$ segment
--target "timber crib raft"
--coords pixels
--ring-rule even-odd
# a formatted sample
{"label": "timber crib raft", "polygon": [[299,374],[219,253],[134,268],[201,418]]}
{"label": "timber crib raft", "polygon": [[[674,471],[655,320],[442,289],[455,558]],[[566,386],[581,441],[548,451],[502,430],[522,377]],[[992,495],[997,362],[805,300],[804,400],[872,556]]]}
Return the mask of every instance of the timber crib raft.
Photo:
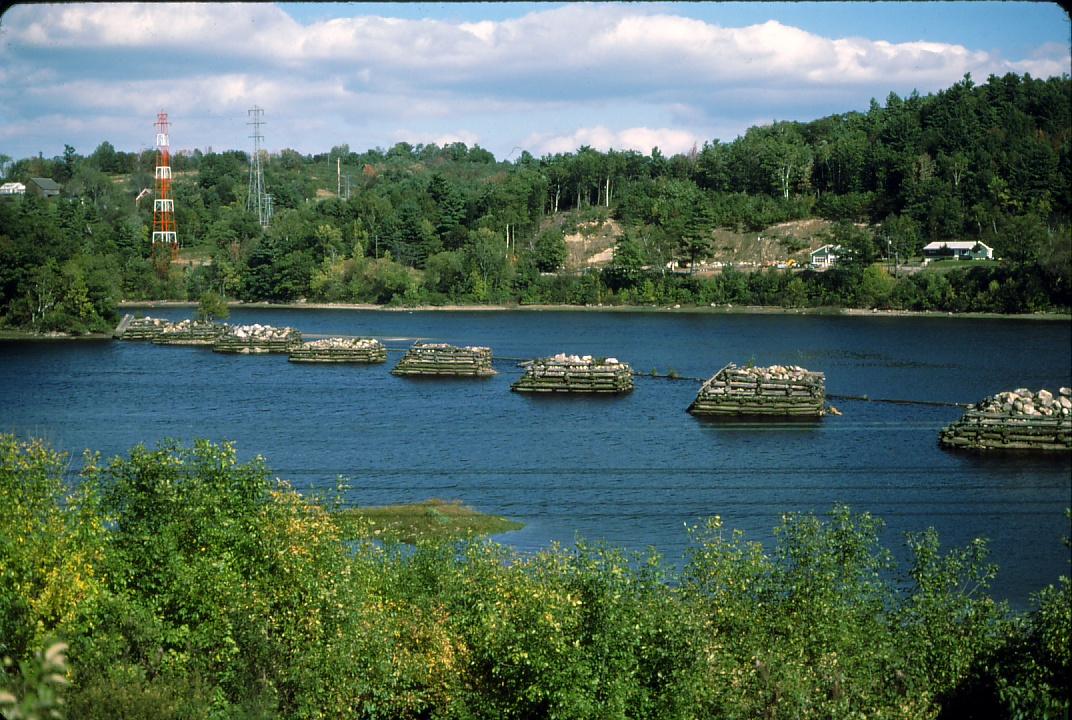
{"label": "timber crib raft", "polygon": [[198,346],[212,346],[227,330],[227,325],[205,321],[184,320],[179,322],[165,326],[151,339],[154,344],[165,345]]}
{"label": "timber crib raft", "polygon": [[254,324],[230,327],[227,332],[219,337],[213,346],[214,352],[246,354],[277,353],[288,353],[302,344],[301,332],[289,327],[280,328],[264,325]]}
{"label": "timber crib raft", "polygon": [[132,318],[120,335],[121,339],[131,341],[151,341],[161,333],[165,328],[170,327],[172,323],[166,319],[148,317]]}
{"label": "timber crib raft", "polygon": [[[977,451],[1072,451],[1072,388],[1062,387],[1056,394],[1043,390],[1034,393],[1022,388],[990,396],[968,408],[962,417],[938,432],[941,447]],[[113,336],[130,341],[149,341],[162,345],[211,345],[216,352],[249,354],[262,353],[285,353],[295,362],[385,363],[387,350],[377,339],[336,337],[303,343],[299,330],[258,325],[236,326],[189,320],[173,323],[164,319],[125,316]],[[825,413],[825,374],[796,366],[742,367],[729,363],[703,384],[687,411],[698,416],[764,420],[821,418]],[[511,386],[513,391],[544,393],[624,393],[633,390],[633,372],[629,365],[614,358],[601,359],[561,354],[528,362],[523,377]],[[398,376],[494,376],[491,348],[416,342],[391,372]]]}
{"label": "timber crib raft", "polygon": [[492,365],[492,352],[490,348],[475,346],[459,347],[441,343],[425,343],[417,342],[407,352],[391,372],[398,376],[444,376],[467,377],[489,377],[497,374]]}
{"label": "timber crib raft", "polygon": [[378,340],[370,338],[355,338],[333,337],[301,343],[300,346],[290,351],[288,359],[292,362],[351,363],[384,363],[387,358],[386,348]]}
{"label": "timber crib raft", "polygon": [[739,367],[731,362],[704,383],[688,410],[693,415],[730,418],[735,417],[768,417],[819,418],[825,413],[825,375],[820,372],[813,372],[797,366]]}
{"label": "timber crib raft", "polygon": [[584,356],[560,354],[552,357],[534,360],[529,364],[523,377],[512,385],[512,390],[519,392],[596,393],[607,393],[614,394],[628,392],[633,389],[633,374],[629,365],[614,358],[599,360]]}
{"label": "timber crib raft", "polygon": [[944,447],[956,449],[989,450],[1072,451],[1072,389],[1063,386],[1056,395],[1044,389],[1034,393],[1024,389],[1003,392],[989,397],[969,408],[959,420],[942,429],[939,435],[939,442]]}

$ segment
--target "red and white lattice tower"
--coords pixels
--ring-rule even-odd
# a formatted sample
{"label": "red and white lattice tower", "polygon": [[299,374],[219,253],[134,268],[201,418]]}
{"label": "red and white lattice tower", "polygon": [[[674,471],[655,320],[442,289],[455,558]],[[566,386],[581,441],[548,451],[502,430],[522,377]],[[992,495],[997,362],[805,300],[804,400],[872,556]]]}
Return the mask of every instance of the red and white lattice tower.
{"label": "red and white lattice tower", "polygon": [[157,160],[155,171],[155,189],[152,243],[154,248],[159,245],[168,246],[174,258],[177,254],[179,248],[174,217],[174,201],[171,194],[171,185],[172,177],[170,163],[169,136],[169,122],[167,113],[162,111],[158,113],[156,124],[156,138]]}

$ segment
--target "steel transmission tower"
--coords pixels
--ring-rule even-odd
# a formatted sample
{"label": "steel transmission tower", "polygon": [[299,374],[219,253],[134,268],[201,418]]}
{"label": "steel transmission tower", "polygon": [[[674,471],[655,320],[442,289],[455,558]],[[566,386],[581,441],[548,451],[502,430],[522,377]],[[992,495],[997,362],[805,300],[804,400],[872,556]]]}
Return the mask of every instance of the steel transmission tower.
{"label": "steel transmission tower", "polygon": [[247,198],[247,210],[255,212],[262,227],[268,227],[272,214],[272,197],[265,192],[261,160],[261,143],[263,136],[260,132],[260,126],[265,123],[261,118],[264,110],[255,105],[247,114],[254,119],[246,124],[254,126],[254,133],[250,136],[254,141],[254,148],[250,164],[249,192]]}
{"label": "steel transmission tower", "polygon": [[169,136],[169,122],[167,112],[160,111],[155,124],[156,135],[157,163],[155,169],[155,189],[152,243],[154,249],[159,245],[167,245],[173,258],[177,257],[178,244],[174,213],[174,201],[171,194],[171,185],[172,177],[170,163]]}

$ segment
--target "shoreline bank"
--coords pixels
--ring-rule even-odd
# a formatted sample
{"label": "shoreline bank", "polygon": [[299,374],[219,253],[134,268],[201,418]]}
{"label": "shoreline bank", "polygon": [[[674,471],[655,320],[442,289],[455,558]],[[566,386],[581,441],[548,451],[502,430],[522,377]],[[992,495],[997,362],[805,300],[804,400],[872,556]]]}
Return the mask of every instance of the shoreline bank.
{"label": "shoreline bank", "polygon": [[[453,305],[404,307],[354,303],[277,303],[232,301],[227,304],[230,309],[285,310],[318,310],[392,312],[569,312],[660,314],[757,315],[784,315],[905,318],[955,318],[1040,322],[1072,322],[1072,313],[1044,312],[1020,314],[984,313],[958,313],[938,311],[876,310],[830,307],[808,308],[789,308],[749,305],[683,306],[559,305],[545,304],[531,305]],[[60,332],[42,333],[12,328],[0,329],[0,341],[105,341],[113,339],[110,333],[73,334]],[[117,304],[119,311],[162,309],[196,309],[199,303],[192,301],[122,301]]]}
{"label": "shoreline bank", "polygon": [[[354,303],[313,303],[309,302],[279,303],[230,301],[227,306],[232,309],[330,310],[351,311],[407,312],[578,312],[760,315],[764,314],[881,317],[969,318],[1040,321],[1072,321],[1072,314],[1053,312],[1014,314],[971,312],[889,310],[829,307],[807,308],[784,308],[776,306],[745,305],[689,306],[563,305],[549,304],[519,305],[428,305],[407,307]],[[123,301],[118,304],[119,309],[156,308],[196,308],[199,303],[191,301]]]}
{"label": "shoreline bank", "polygon": [[109,341],[113,339],[111,333],[90,333],[77,335],[59,332],[40,333],[36,332],[12,329],[2,329],[0,333],[0,342],[7,341],[39,341],[43,342],[58,341]]}

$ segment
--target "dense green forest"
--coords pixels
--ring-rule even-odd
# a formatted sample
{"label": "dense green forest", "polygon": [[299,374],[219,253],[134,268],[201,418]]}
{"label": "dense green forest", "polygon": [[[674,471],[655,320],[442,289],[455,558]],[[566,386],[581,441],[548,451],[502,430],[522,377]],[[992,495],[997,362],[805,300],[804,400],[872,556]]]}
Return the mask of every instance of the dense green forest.
{"label": "dense green forest", "polygon": [[891,718],[1067,718],[1072,674],[1072,590],[1067,575],[1038,594],[1030,611],[1014,615],[987,593],[994,570],[981,539],[961,548],[943,548],[933,530],[908,536],[906,565],[900,567],[878,540],[881,520],[837,506],[826,516],[786,515],[769,549],[725,528],[717,517],[693,529],[684,565],[582,543],[525,556],[483,539],[409,547],[342,539],[333,498],[310,501],[270,475],[262,459],[240,464],[230,445],[140,447],[105,464],[90,454],[74,490],[66,477],[69,460],[41,443],[0,435],[0,655],[9,658],[0,679],[0,714],[8,718],[148,719],[249,718],[572,718]]}
{"label": "dense green forest", "polygon": [[[87,156],[69,145],[61,158],[0,159],[5,181],[50,177],[62,185],[61,196],[47,200],[30,196],[0,199],[0,322],[21,328],[86,331],[111,325],[118,299],[199,299],[208,289],[241,301],[323,301],[413,305],[454,303],[699,304],[878,307],[917,310],[1028,312],[1072,307],[1070,218],[1072,213],[1072,83],[1068,76],[1043,80],[1010,74],[976,85],[970,77],[937,94],[872,101],[869,111],[752,128],[732,142],[713,141],[682,155],[592,150],[536,158],[526,152],[502,162],[480,147],[399,144],[358,153],[343,144],[311,157],[288,149],[264,158],[265,182],[276,212],[267,229],[246,209],[250,158],[242,151],[176,153],[173,157],[175,212],[182,252],[177,260],[149,245],[152,198],[135,199],[153,184],[154,151],[120,152],[105,140]],[[829,271],[724,269],[715,274],[667,270],[672,261],[692,268],[712,254],[716,228],[756,233],[778,223],[809,218],[833,221],[823,239],[843,247],[838,265]],[[891,273],[884,258],[918,258],[923,244],[936,240],[977,240],[993,248],[1000,262],[968,263],[955,270]],[[613,219],[621,229],[610,265],[587,272],[563,272],[566,232],[590,229]],[[792,237],[784,240],[787,255],[804,247]]]}

